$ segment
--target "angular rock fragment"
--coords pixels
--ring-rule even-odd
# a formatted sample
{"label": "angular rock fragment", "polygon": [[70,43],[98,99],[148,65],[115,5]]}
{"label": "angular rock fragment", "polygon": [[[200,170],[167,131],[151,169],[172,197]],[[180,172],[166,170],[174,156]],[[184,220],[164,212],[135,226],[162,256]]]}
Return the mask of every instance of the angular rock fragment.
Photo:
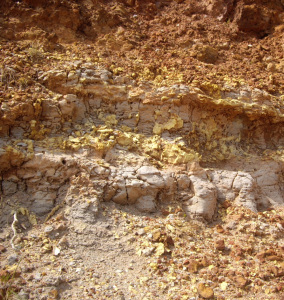
{"label": "angular rock fragment", "polygon": [[137,209],[141,211],[142,212],[146,212],[151,213],[156,211],[156,201],[154,197],[149,195],[147,196],[143,196],[138,199],[135,205]]}
{"label": "angular rock fragment", "polygon": [[239,191],[239,193],[235,200],[237,204],[243,205],[244,206],[255,212],[257,212],[256,201],[255,193],[256,189],[256,186],[255,181],[249,173],[242,172],[238,172],[238,173],[233,183],[233,189]]}
{"label": "angular rock fragment", "polygon": [[199,283],[198,286],[198,292],[201,297],[205,299],[212,299],[214,296],[214,292],[212,288],[207,286],[203,283]]}
{"label": "angular rock fragment", "polygon": [[185,212],[190,215],[190,214],[200,216],[205,218],[209,220],[213,217],[215,210],[217,202],[217,193],[216,188],[214,184],[208,180],[208,179],[206,174],[204,170],[200,175],[192,175],[189,177],[192,183],[192,187],[194,195],[190,200],[184,202]]}

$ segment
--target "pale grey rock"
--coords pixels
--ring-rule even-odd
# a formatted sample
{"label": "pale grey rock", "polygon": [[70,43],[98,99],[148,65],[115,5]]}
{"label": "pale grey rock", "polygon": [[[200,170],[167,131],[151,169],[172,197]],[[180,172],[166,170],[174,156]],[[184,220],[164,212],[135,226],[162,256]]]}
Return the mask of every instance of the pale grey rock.
{"label": "pale grey rock", "polygon": [[15,138],[20,139],[24,137],[25,130],[23,128],[19,127],[13,127],[10,132],[11,137]]}
{"label": "pale grey rock", "polygon": [[13,254],[9,256],[8,255],[7,261],[8,259],[8,264],[11,265],[15,264],[17,261],[18,263],[19,257],[17,254]]}
{"label": "pale grey rock", "polygon": [[39,281],[43,278],[42,277],[41,273],[36,273],[34,275],[34,279],[37,281]]}
{"label": "pale grey rock", "polygon": [[126,188],[126,182],[124,178],[120,178],[122,177],[118,174],[117,177],[119,178],[115,180],[112,184],[112,185],[118,189],[122,190]]}
{"label": "pale grey rock", "polygon": [[23,147],[27,147],[28,145],[26,143],[20,142],[21,143],[17,143],[17,146]]}
{"label": "pale grey rock", "polygon": [[146,186],[144,182],[140,180],[136,179],[130,179],[132,180],[127,179],[126,182],[126,186],[128,199],[128,203],[131,204],[135,203],[140,196],[145,195],[145,192],[148,192],[145,189]]}
{"label": "pale grey rock", "polygon": [[146,195],[148,196],[143,196],[138,199],[135,205],[138,210],[142,212],[149,212],[147,213],[155,212],[156,210],[156,204],[155,197],[154,197],[150,195]]}
{"label": "pale grey rock", "polygon": [[159,175],[160,173],[158,169],[152,166],[143,166],[137,170],[137,175],[142,176],[140,177],[144,176],[155,175]]}
{"label": "pale grey rock", "polygon": [[[108,168],[92,162],[87,165],[80,152],[72,158],[66,155],[52,155],[45,149],[35,148],[35,157],[17,170],[23,189],[30,195],[26,200],[33,201],[37,208],[43,205],[47,211],[55,201],[54,195],[63,184],[76,173],[80,176],[84,169],[91,176],[90,185],[84,192],[98,188],[99,182],[104,181],[103,192],[100,198],[106,201],[113,200],[118,203],[125,204],[133,204],[143,197],[148,196],[158,201],[170,201],[177,200],[186,202],[188,213],[200,214],[210,218],[214,201],[214,186],[215,184],[218,201],[230,200],[255,210],[260,203],[266,206],[283,204],[283,184],[281,180],[283,168],[266,162],[262,163],[267,167],[257,165],[248,167],[249,171],[241,172],[225,170],[216,170],[208,171],[211,177],[212,183],[205,174],[192,174],[195,183],[191,182],[191,178],[188,174],[172,173],[168,171],[160,171],[152,166],[140,166],[149,162],[146,158],[138,157],[127,151],[122,154],[121,149],[112,149],[106,153],[104,159],[113,165]],[[116,78],[111,86],[105,83],[113,76],[108,71],[99,69],[94,64],[85,64],[79,63],[77,70],[69,72],[61,71],[41,72],[40,77],[52,91],[62,93],[52,99],[42,100],[42,110],[43,125],[47,128],[61,129],[56,124],[71,118],[73,122],[65,123],[66,127],[71,127],[74,122],[84,122],[85,114],[89,121],[97,125],[102,125],[103,121],[97,119],[98,109],[105,115],[116,113],[119,126],[124,124],[137,129],[143,134],[153,134],[154,122],[165,123],[172,113],[179,115],[185,122],[183,130],[192,130],[192,122],[203,122],[207,117],[201,109],[196,108],[189,103],[198,101],[198,94],[202,94],[201,90],[194,88],[189,89],[186,85],[175,85],[171,87],[161,87],[155,90],[151,84],[143,82],[134,90],[129,90],[127,83],[128,79],[121,76]],[[271,97],[265,92],[245,86],[236,88],[227,84],[224,88],[225,96],[248,102],[257,101],[264,103]],[[217,130],[226,136],[237,138],[246,125],[241,117],[228,121],[227,116],[216,116]],[[173,105],[167,100],[162,107],[148,103],[142,103],[141,99],[159,99],[163,96],[169,96],[171,92],[175,97],[181,94],[186,96],[181,98],[181,105],[177,106]],[[266,149],[268,139],[262,127],[257,125],[253,132],[251,142],[260,148]],[[16,138],[20,127],[28,129],[24,122],[9,130],[12,136]],[[81,100],[76,94],[81,87],[89,96]],[[176,136],[171,131],[164,136],[168,142],[174,142]],[[271,139],[272,143],[283,142],[276,136],[281,134],[281,128]],[[81,194],[83,187],[76,187],[73,194]],[[245,170],[246,166],[242,161],[240,168],[235,166],[235,170]],[[76,130],[75,126],[70,130],[70,134]],[[220,123],[227,125],[223,128],[219,127]],[[125,154],[125,165],[121,158]],[[37,151],[47,151],[38,155]],[[158,109],[160,114],[154,114]],[[0,148],[0,158],[3,152]],[[26,145],[17,145],[24,148]],[[2,192],[5,196],[5,187]],[[134,166],[129,168],[126,164]]]}
{"label": "pale grey rock", "polygon": [[72,118],[73,121],[82,121],[85,117],[86,108],[85,105],[82,100],[79,99],[76,95],[72,94],[68,94],[64,96],[63,100],[59,101],[59,107],[61,112],[64,117],[68,118]]}
{"label": "pale grey rock", "polygon": [[122,171],[119,171],[119,173],[122,177],[126,179],[126,178],[131,179],[137,179],[136,173],[136,169],[133,167],[126,166]]}
{"label": "pale grey rock", "polygon": [[134,172],[124,172],[120,175],[125,179],[133,179],[133,180],[137,178]]}
{"label": "pale grey rock", "polygon": [[60,284],[61,283],[65,281],[63,280],[62,276],[55,276],[54,274],[52,275],[48,275],[44,277],[44,281],[43,281],[46,286],[59,286]]}
{"label": "pale grey rock", "polygon": [[92,175],[100,175],[104,177],[106,177],[110,174],[110,170],[107,168],[101,166],[97,166],[93,168],[91,172]]}
{"label": "pale grey rock", "polygon": [[252,174],[256,179],[257,183],[260,187],[265,186],[271,186],[276,185],[280,182],[280,178],[279,177],[282,169],[280,164],[276,162],[268,162]]}
{"label": "pale grey rock", "polygon": [[159,170],[152,166],[143,166],[137,170],[137,171],[138,178],[142,178],[140,179],[147,181],[147,183],[154,186],[159,189],[162,189],[164,186],[165,185],[164,180]]}
{"label": "pale grey rock", "polygon": [[283,192],[278,185],[273,185],[275,186],[265,186],[261,187],[262,195],[263,195],[261,199],[257,202],[263,203],[261,204],[265,207],[269,207],[270,205],[275,207],[278,206],[283,206],[284,204],[284,194]]}
{"label": "pale grey rock", "polygon": [[252,176],[248,173],[244,172],[238,172],[236,178],[234,179],[233,186],[233,190],[234,190],[239,193],[238,194],[235,200],[236,203],[240,205],[244,206],[255,212],[257,212],[256,198],[255,190],[256,192],[256,183]]}
{"label": "pale grey rock", "polygon": [[71,218],[76,219],[82,220],[87,223],[91,224],[96,222],[96,217],[98,213],[99,209],[99,203],[98,199],[95,197],[93,198],[83,198],[76,201],[72,206],[68,212],[68,214]]}
{"label": "pale grey rock", "polygon": [[210,175],[212,181],[215,185],[217,190],[217,195],[218,201],[222,202],[226,200],[228,200],[232,201],[235,199],[236,195],[232,188],[234,180],[237,176],[237,172],[224,170],[214,170],[212,171],[207,171]]}
{"label": "pale grey rock", "polygon": [[45,233],[51,233],[54,229],[55,228],[51,225],[49,225],[45,227],[44,230]]}
{"label": "pale grey rock", "polygon": [[163,171],[161,174],[163,178],[165,187],[164,186],[164,190],[162,190],[163,194],[163,199],[169,201],[174,200],[175,198],[175,194],[177,190],[177,183],[176,179],[175,174],[171,172]]}
{"label": "pale grey rock", "polygon": [[141,236],[144,235],[145,235],[146,232],[144,228],[140,228],[139,230],[138,228],[137,234]]}
{"label": "pale grey rock", "polygon": [[4,180],[3,182],[2,180],[2,187],[3,195],[8,196],[15,194],[17,191],[17,183],[16,183],[12,181],[8,181]]}
{"label": "pale grey rock", "polygon": [[190,215],[195,215],[200,216],[208,220],[211,220],[214,214],[217,202],[217,193],[215,185],[211,182],[208,179],[205,172],[200,174],[190,176],[190,181],[191,179],[194,195],[192,198],[184,203],[185,212]]}
{"label": "pale grey rock", "polygon": [[[31,206],[31,210],[35,213],[39,215],[43,215],[49,213],[52,209],[54,207],[54,203],[53,200],[55,199],[51,199],[46,196],[44,197],[34,201]],[[41,193],[42,192],[37,192],[37,195]]]}
{"label": "pale grey rock", "polygon": [[147,248],[142,250],[142,254],[146,256],[149,256],[154,252],[155,248],[156,247],[149,247]]}
{"label": "pale grey rock", "polygon": [[24,291],[23,288],[18,294],[19,298],[22,300],[28,300],[29,298],[29,293]]}
{"label": "pale grey rock", "polygon": [[180,191],[189,189],[191,184],[191,181],[188,175],[184,174],[182,174],[177,177],[177,182],[178,190],[180,190]]}
{"label": "pale grey rock", "polygon": [[284,199],[283,186],[281,189],[281,180],[282,172],[283,168],[280,163],[274,162],[267,162],[261,165],[259,169],[252,174],[255,179],[260,191],[261,195],[262,196],[257,198],[257,203],[265,207],[272,205],[273,206],[278,206],[284,204]]}
{"label": "pale grey rock", "polygon": [[158,189],[160,189],[164,188],[165,184],[163,179],[164,178],[159,175],[152,175],[148,176],[141,176],[141,178],[146,180],[148,184],[152,185],[153,186]]}

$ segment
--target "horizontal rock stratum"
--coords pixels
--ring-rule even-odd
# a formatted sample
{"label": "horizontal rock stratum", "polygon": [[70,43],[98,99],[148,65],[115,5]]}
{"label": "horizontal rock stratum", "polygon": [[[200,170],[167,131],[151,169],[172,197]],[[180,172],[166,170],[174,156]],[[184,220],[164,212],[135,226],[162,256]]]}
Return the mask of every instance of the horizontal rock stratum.
{"label": "horizontal rock stratum", "polygon": [[[51,92],[38,103],[23,102],[21,98],[11,104],[7,102],[9,109],[2,110],[2,123],[1,170],[3,174],[2,188],[4,197],[20,199],[36,213],[47,214],[55,204],[68,200],[80,177],[88,181],[88,187],[82,187],[77,191],[82,198],[90,197],[98,202],[103,201],[134,205],[142,211],[152,212],[157,210],[160,202],[179,201],[189,215],[197,215],[211,221],[215,211],[217,202],[234,201],[254,211],[264,208],[283,204],[283,157],[281,153],[284,143],[283,111],[271,103],[282,102],[280,98],[244,84],[237,88],[229,85],[219,88],[218,96],[203,92],[199,87],[180,84],[167,87],[157,87],[145,82],[138,85],[131,79],[113,74],[92,64],[76,61],[69,72],[54,69],[40,74],[39,81],[45,89]],[[207,89],[212,88],[217,92],[215,87],[208,84]]]}

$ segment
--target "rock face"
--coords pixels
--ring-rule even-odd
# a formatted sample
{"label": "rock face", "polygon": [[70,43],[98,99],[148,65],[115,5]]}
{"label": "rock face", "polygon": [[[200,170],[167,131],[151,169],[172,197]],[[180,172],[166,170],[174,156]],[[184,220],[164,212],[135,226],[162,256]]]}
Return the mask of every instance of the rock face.
{"label": "rock face", "polygon": [[198,215],[203,216],[206,220],[211,220],[214,214],[217,202],[217,197],[216,186],[208,180],[206,172],[205,171],[200,174],[196,175],[190,175],[190,179],[192,183],[193,192],[194,196],[189,200],[185,202],[186,208],[186,213]]}
{"label": "rock face", "polygon": [[[21,203],[40,215],[50,212],[53,207],[63,202],[73,206],[70,214],[75,219],[89,216],[90,223],[98,211],[100,201],[112,201],[124,205],[133,205],[142,212],[155,212],[161,203],[180,202],[189,216],[198,216],[210,221],[215,213],[217,202],[222,202],[226,200],[233,201],[256,212],[260,207],[283,205],[283,187],[281,183],[281,164],[274,163],[269,166],[269,173],[267,164],[263,164],[263,168],[251,173],[212,169],[192,168],[196,163],[188,165],[190,171],[172,170],[165,170],[161,171],[150,165],[146,165],[142,157],[138,157],[140,164],[145,164],[140,167],[114,166],[98,164],[98,160],[85,157],[76,158],[66,154],[46,154],[38,153],[19,169],[5,173],[2,182],[2,188],[3,196],[13,200],[21,199]],[[124,152],[123,156],[115,159],[121,159],[128,154]]]}
{"label": "rock face", "polygon": [[[21,41],[35,35],[43,44],[39,46],[22,41],[11,50],[9,42],[3,49],[6,55],[1,66],[0,125],[0,157],[1,193],[4,199],[18,202],[40,215],[46,215],[56,206],[66,204],[70,209],[68,214],[77,220],[86,215],[90,222],[96,215],[102,202],[112,201],[121,205],[130,205],[145,213],[155,212],[165,203],[178,202],[189,216],[198,216],[209,220],[213,220],[218,204],[228,200],[244,206],[255,212],[268,207],[283,205],[284,117],[282,88],[283,72],[281,46],[277,38],[281,33],[283,6],[282,1],[224,1],[220,0],[204,1],[126,1],[112,2],[98,1],[94,3],[82,1],[81,5],[65,1],[53,1],[48,8],[43,0],[15,2],[5,0],[0,15],[1,36]],[[92,37],[84,46],[61,44],[65,41],[74,41],[79,34]],[[272,50],[269,40],[262,39],[268,34],[276,44]],[[26,29],[35,23],[38,27],[36,31]],[[51,24],[55,18],[59,20],[56,28]],[[240,51],[240,56],[233,50],[236,45]],[[252,36],[251,42],[244,42]],[[165,14],[161,20],[160,12]]]}
{"label": "rock face", "polygon": [[[64,201],[75,205],[71,215],[75,218],[89,214],[90,220],[96,215],[100,201],[111,201],[123,205],[133,205],[142,212],[153,212],[159,209],[159,204],[169,201],[180,201],[186,213],[191,216],[199,216],[211,221],[216,210],[217,202],[233,201],[256,212],[259,208],[279,205],[283,205],[283,162],[271,159],[268,163],[257,159],[252,163],[245,159],[246,154],[265,150],[275,151],[284,145],[283,132],[283,113],[267,102],[277,98],[263,91],[244,86],[238,89],[228,86],[220,93],[221,99],[216,99],[200,89],[185,85],[145,89],[142,84],[137,88],[129,78],[127,83],[121,84],[119,76],[115,77],[103,69],[88,63],[79,67],[75,65],[73,70],[68,76],[62,71],[50,71],[41,74],[39,79],[47,88],[56,92],[56,97],[44,100],[36,109],[42,113],[36,122],[35,109],[25,110],[25,117],[21,119],[15,116],[22,116],[22,104],[15,102],[11,110],[4,110],[2,119],[11,132],[17,132],[17,128],[29,128],[29,138],[9,146],[3,138],[1,152],[2,192],[5,197],[15,200],[19,199],[34,212],[41,215],[50,212],[54,206]],[[217,161],[225,161],[229,159],[233,161],[226,163],[232,170],[195,167],[197,161],[210,165]],[[56,155],[46,151],[46,145],[58,150]],[[159,168],[150,164],[146,156],[151,158]],[[236,160],[241,160],[242,172],[236,165]],[[97,158],[103,159],[103,164],[98,163]],[[173,170],[167,169],[167,165],[173,165]],[[66,133],[59,137],[58,133],[62,131]],[[6,131],[1,131],[4,138]],[[251,106],[251,102],[259,104]],[[178,169],[181,164],[183,170]]]}
{"label": "rock face", "polygon": [[284,0],[82,0],[1,0],[0,11],[0,243],[0,300],[14,294],[23,299],[252,299],[280,299],[283,294],[284,259],[284,62],[283,58]]}

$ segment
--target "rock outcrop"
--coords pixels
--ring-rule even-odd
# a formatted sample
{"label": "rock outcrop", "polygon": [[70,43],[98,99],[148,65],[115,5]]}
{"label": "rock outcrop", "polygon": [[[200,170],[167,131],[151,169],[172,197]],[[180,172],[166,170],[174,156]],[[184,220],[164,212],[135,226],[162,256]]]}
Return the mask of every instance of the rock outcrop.
{"label": "rock outcrop", "polygon": [[[249,74],[256,73],[255,69],[246,69],[237,55],[232,53],[230,43],[238,43],[241,30],[262,38],[266,35],[278,35],[282,21],[283,5],[279,0],[269,4],[263,0],[253,4],[248,1],[213,1],[207,2],[164,1],[159,4],[149,1],[122,1],[113,6],[98,0],[96,5],[85,2],[78,10],[79,4],[55,1],[44,11],[44,1],[24,1],[13,5],[7,0],[0,18],[12,18],[16,22],[3,23],[1,34],[3,38],[26,39],[28,33],[23,26],[30,26],[26,17],[36,10],[29,22],[37,22],[41,45],[23,44],[14,51],[21,51],[15,57],[5,58],[1,73],[0,148],[1,190],[4,198],[21,202],[38,214],[48,214],[59,202],[74,207],[74,218],[90,211],[90,220],[96,213],[101,201],[111,201],[123,205],[132,205],[142,212],[155,212],[163,202],[179,202],[187,214],[212,220],[220,202],[233,201],[254,211],[283,204],[284,111],[281,90],[281,55],[276,45],[274,59],[266,53],[271,47],[265,40],[255,47],[250,44],[240,48],[242,56],[249,52],[262,77],[252,81]],[[80,57],[80,51],[72,53],[58,43],[68,40],[73,41],[80,32],[89,35],[95,28],[94,41],[83,50],[91,57],[87,59]],[[151,32],[152,38],[146,34],[159,18],[159,8],[165,13],[160,30]],[[214,33],[224,30],[229,42],[222,38],[219,43],[211,43]],[[232,72],[231,77],[223,74],[222,63]],[[51,26],[52,19],[60,19],[57,29]],[[131,50],[137,54],[137,61],[127,56]],[[132,39],[124,28],[137,33]],[[130,62],[121,67],[117,58]],[[164,52],[174,46],[173,41],[178,46],[175,51]],[[189,41],[186,35],[194,35],[197,39]],[[217,19],[223,23],[212,29]],[[190,18],[193,32],[186,26]],[[208,32],[207,40],[202,38],[202,32]],[[103,50],[93,57],[94,49]],[[237,69],[232,67],[237,61],[241,63]],[[180,17],[173,21],[173,11]],[[231,56],[226,61],[222,60],[229,52]],[[49,19],[41,17],[49,11]],[[86,22],[81,17],[89,15]],[[223,21],[231,22],[229,28]],[[160,59],[160,67],[154,61]],[[58,51],[53,57],[51,51]],[[172,30],[165,34],[163,30]],[[44,65],[43,61],[52,63]]]}
{"label": "rock outcrop", "polygon": [[[181,84],[168,87],[153,88],[149,84],[147,89],[141,84],[137,87],[131,79],[116,76],[89,63],[85,64],[77,62],[69,73],[58,70],[44,72],[38,77],[46,89],[53,91],[52,97],[48,96],[40,102],[36,102],[23,114],[23,101],[14,101],[10,109],[2,109],[2,136],[1,171],[3,175],[2,188],[4,196],[15,200],[20,199],[34,211],[39,214],[46,214],[58,203],[66,200],[63,189],[68,196],[73,188],[73,176],[82,176],[88,178],[88,199],[96,195],[96,201],[113,201],[119,204],[134,204],[140,211],[151,212],[157,210],[161,201],[180,201],[189,215],[199,215],[210,221],[214,215],[217,203],[227,200],[243,205],[254,211],[261,207],[283,205],[283,164],[279,150],[284,144],[283,124],[284,116],[282,109],[278,109],[270,103],[280,101],[279,97],[272,96],[266,92],[244,85],[237,89],[227,85],[218,91],[219,98],[196,87]],[[208,169],[199,167],[196,171],[191,171],[191,165],[198,161],[204,166],[227,160],[239,160],[240,167],[231,167],[233,170],[223,170],[215,167]],[[268,162],[264,163],[261,158],[254,158],[254,164],[248,162],[259,151],[266,155]],[[183,171],[167,171],[167,165],[183,166]],[[108,167],[98,164],[96,157],[104,160]],[[12,132],[12,139],[6,140],[7,132]],[[278,156],[280,161],[273,159],[271,153]],[[53,155],[48,148],[58,150]],[[28,136],[21,129],[28,128]],[[157,166],[150,166],[149,159]],[[133,157],[126,151],[132,151]]]}
{"label": "rock outcrop", "polygon": [[1,0],[0,13],[0,299],[15,297],[23,299],[198,299],[282,299],[284,268],[283,260],[284,196],[284,67],[283,59],[284,5],[283,0],[77,0]]}

